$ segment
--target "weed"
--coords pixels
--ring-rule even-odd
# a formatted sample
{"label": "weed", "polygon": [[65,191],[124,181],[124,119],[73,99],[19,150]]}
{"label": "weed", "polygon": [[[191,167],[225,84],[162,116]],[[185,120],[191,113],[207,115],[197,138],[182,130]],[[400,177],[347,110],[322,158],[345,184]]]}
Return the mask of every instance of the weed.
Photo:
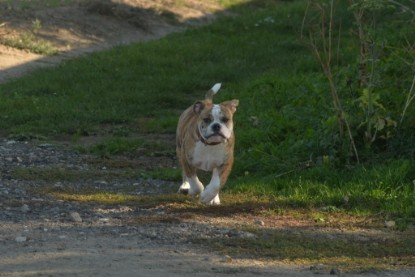
{"label": "weed", "polygon": [[7,36],[0,39],[0,43],[1,43],[7,46],[15,48],[29,51],[37,54],[46,55],[53,55],[57,53],[57,50],[50,42],[37,38],[36,35],[41,29],[42,25],[40,20],[37,19],[32,22],[32,30],[24,32],[17,36]]}

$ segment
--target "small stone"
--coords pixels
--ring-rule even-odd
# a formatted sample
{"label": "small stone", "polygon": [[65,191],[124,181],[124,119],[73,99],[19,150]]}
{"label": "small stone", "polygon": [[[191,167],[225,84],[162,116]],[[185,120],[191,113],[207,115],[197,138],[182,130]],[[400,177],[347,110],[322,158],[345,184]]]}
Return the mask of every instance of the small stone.
{"label": "small stone", "polygon": [[24,213],[26,213],[30,211],[30,207],[26,204],[25,204],[21,207],[21,211]]}
{"label": "small stone", "polygon": [[310,266],[310,270],[315,271],[320,271],[325,269],[325,265],[323,264],[318,264]]}
{"label": "small stone", "polygon": [[234,229],[232,229],[226,234],[230,237],[246,239],[250,239],[258,237],[255,234],[248,232],[238,230]]}
{"label": "small stone", "polygon": [[77,222],[82,222],[82,219],[79,213],[75,212],[72,212],[69,214],[72,221]]}
{"label": "small stone", "polygon": [[222,257],[221,262],[226,263],[231,263],[232,262],[232,258],[228,255],[226,255]]}
{"label": "small stone", "polygon": [[339,275],[340,273],[339,269],[335,268],[332,268],[330,271],[330,275]]}
{"label": "small stone", "polygon": [[265,226],[265,225],[264,221],[260,220],[259,220],[255,221],[255,223],[256,225]]}
{"label": "small stone", "polygon": [[17,236],[15,239],[15,241],[19,243],[26,242],[27,241],[27,237],[21,236]]}
{"label": "small stone", "polygon": [[385,223],[384,223],[386,228],[391,228],[396,226],[396,225],[395,221],[385,221]]}
{"label": "small stone", "polygon": [[110,219],[108,218],[100,218],[99,221],[101,223],[109,223]]}
{"label": "small stone", "polygon": [[38,147],[41,148],[49,148],[53,147],[53,144],[47,143],[43,143],[45,144],[39,144]]}
{"label": "small stone", "polygon": [[56,182],[54,185],[54,187],[63,187],[63,186],[62,182]]}

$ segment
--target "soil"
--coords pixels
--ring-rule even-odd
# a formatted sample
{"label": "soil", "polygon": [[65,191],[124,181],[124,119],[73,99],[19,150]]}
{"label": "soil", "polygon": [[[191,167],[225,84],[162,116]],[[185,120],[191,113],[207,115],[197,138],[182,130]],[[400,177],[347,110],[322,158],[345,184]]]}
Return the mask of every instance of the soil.
{"label": "soil", "polygon": [[[0,5],[0,64],[0,83],[8,80],[26,74],[36,68],[58,64],[63,60],[122,44],[156,39],[173,32],[181,31],[190,26],[196,26],[207,23],[224,13],[215,1],[191,0],[182,1],[164,0],[74,0],[48,1],[36,0],[32,1],[18,0],[9,1],[1,0]],[[32,53],[25,49],[21,50],[5,45],[4,39],[16,39],[26,34],[31,34],[35,40],[41,40],[50,44],[57,51],[56,55],[48,56]]]}
{"label": "soil", "polygon": [[[187,211],[174,210],[167,201],[149,205],[116,205],[56,197],[51,191],[66,192],[96,191],[134,196],[156,197],[175,194],[180,184],[145,177],[116,177],[124,168],[138,170],[153,169],[161,164],[165,167],[174,167],[178,165],[173,155],[133,156],[114,157],[104,163],[96,157],[77,153],[70,144],[61,141],[50,143],[4,139],[0,141],[0,276],[234,276],[308,276],[312,274],[329,275],[338,275],[340,269],[327,268],[323,265],[298,265],[243,256],[232,257],[219,252],[212,252],[210,245],[194,241],[222,238],[255,238],[255,234],[246,231],[243,227],[268,228],[273,231],[298,232],[303,229],[313,232],[313,222],[280,217],[259,216],[240,207],[224,212],[219,205],[212,210],[198,204],[194,199],[195,209]],[[0,36],[17,36],[32,29],[36,18],[41,22],[41,28],[35,31],[36,36],[52,43],[58,50],[58,54],[50,57],[12,48],[0,44],[0,82],[27,74],[35,68],[55,65],[66,59],[121,44],[160,38],[169,33],[183,30],[188,27],[209,22],[224,13],[214,1],[198,0],[176,1],[171,0],[65,1],[32,1],[15,0],[11,1],[0,1]],[[342,232],[326,234],[328,238],[355,239],[364,241],[397,235],[387,229],[358,231],[347,236]],[[413,269],[389,272],[370,271],[346,276],[415,276]],[[74,178],[57,178],[61,172],[73,172]],[[43,171],[55,173],[55,177],[38,175]],[[166,143],[173,142],[173,137],[158,138]],[[107,180],[101,176],[113,176]]]}

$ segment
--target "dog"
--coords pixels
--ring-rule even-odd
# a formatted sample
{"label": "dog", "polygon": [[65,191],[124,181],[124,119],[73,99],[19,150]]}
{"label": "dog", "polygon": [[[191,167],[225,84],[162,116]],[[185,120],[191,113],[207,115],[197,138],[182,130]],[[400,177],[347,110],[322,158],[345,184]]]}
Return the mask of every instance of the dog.
{"label": "dog", "polygon": [[[219,91],[221,84],[217,82],[206,94],[204,100],[197,101],[183,112],[179,119],[176,132],[176,151],[177,157],[182,169],[183,182],[179,189],[179,193],[187,194],[194,197],[200,196],[200,201],[205,204],[216,205],[220,205],[219,191],[225,184],[228,178],[232,168],[234,160],[234,146],[235,140],[233,128],[234,127],[233,116],[240,101],[235,99],[217,104],[213,104],[213,96]],[[197,170],[212,171],[212,176],[210,182],[205,189],[197,176]]]}

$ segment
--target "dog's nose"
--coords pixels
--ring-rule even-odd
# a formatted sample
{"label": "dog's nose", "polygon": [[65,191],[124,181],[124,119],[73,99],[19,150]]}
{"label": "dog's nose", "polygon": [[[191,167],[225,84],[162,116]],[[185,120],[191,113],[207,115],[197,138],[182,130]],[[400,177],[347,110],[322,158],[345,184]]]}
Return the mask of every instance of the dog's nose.
{"label": "dog's nose", "polygon": [[211,127],[214,132],[219,132],[221,128],[220,124],[216,123],[211,126],[213,127]]}

